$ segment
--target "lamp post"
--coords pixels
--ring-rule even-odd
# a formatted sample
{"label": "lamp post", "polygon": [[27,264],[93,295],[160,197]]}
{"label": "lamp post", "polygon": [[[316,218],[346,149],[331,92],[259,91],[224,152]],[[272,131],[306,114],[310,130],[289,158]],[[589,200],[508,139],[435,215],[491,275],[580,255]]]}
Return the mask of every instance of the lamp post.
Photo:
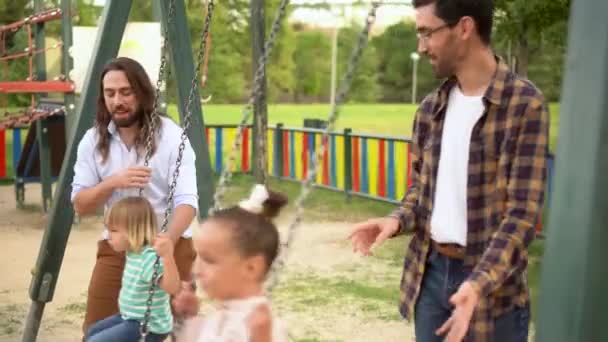
{"label": "lamp post", "polygon": [[412,77],[412,104],[416,104],[417,83],[417,66],[420,55],[416,52],[412,52],[410,56],[413,62]]}
{"label": "lamp post", "polygon": [[332,42],[332,47],[331,70],[331,84],[330,102],[332,106],[335,104],[336,89],[337,79],[337,63],[338,45],[338,41],[339,27],[338,25],[333,29]]}

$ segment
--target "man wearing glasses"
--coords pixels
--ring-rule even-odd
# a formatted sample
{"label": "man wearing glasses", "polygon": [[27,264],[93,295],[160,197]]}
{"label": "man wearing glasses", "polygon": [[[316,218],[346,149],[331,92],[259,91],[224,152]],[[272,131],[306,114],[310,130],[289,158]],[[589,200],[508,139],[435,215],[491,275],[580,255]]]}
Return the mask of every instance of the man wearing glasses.
{"label": "man wearing glasses", "polygon": [[371,219],[356,226],[350,238],[356,251],[366,254],[389,238],[406,233],[413,234],[405,258],[401,285],[400,312],[407,319],[414,318],[416,341],[496,341],[527,342],[530,311],[527,281],[527,249],[534,236],[534,228],[543,204],[547,155],[549,115],[543,95],[530,82],[512,73],[504,62],[493,53],[490,44],[494,8],[492,0],[414,0],[419,52],[429,58],[435,75],[445,81],[421,103],[415,118],[412,141],[412,183],[398,209],[387,217]]}

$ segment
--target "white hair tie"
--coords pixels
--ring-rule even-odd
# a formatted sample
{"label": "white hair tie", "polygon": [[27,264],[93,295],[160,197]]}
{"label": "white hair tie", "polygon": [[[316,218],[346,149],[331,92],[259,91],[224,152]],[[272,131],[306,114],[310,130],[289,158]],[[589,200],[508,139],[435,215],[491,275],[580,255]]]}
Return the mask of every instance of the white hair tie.
{"label": "white hair tie", "polygon": [[265,201],[269,198],[269,194],[265,186],[261,184],[256,184],[253,188],[249,198],[245,200],[239,201],[239,207],[245,210],[255,214],[261,214],[263,211],[263,205]]}

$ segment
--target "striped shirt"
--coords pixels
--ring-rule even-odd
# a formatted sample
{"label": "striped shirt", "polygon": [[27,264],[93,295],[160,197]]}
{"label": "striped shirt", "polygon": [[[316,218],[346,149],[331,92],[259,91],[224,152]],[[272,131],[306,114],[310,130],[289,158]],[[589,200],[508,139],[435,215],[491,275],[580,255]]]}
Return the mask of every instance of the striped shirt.
{"label": "striped shirt", "polygon": [[[123,319],[128,320],[136,320],[142,322],[146,311],[150,287],[153,281],[154,265],[157,255],[155,251],[150,247],[146,245],[140,253],[127,252],[126,257],[126,261],[122,279],[122,285],[119,297],[119,308]],[[172,330],[173,319],[170,307],[170,298],[168,294],[156,284],[152,301],[150,320],[148,325],[149,331],[158,334],[165,334]],[[162,263],[159,262],[158,275],[154,283],[157,284],[160,277],[163,271]]]}
{"label": "striped shirt", "polygon": [[[480,301],[474,312],[466,341],[489,341],[493,339],[494,321],[497,317],[529,302],[527,279],[527,248],[535,236],[535,226],[543,205],[548,151],[549,116],[546,103],[540,91],[528,81],[517,76],[499,59],[498,67],[491,83],[483,97],[484,111],[481,118],[474,127],[471,137],[467,170],[467,229],[465,267],[469,273],[468,279],[480,292]],[[419,294],[431,241],[430,218],[435,207],[434,196],[437,186],[437,175],[441,151],[442,131],[450,90],[457,85],[456,79],[452,78],[447,80],[434,92],[425,98],[416,114],[412,142],[412,183],[399,208],[391,215],[400,218],[400,234],[413,233],[406,255],[401,283],[400,310],[404,317],[410,319]]]}

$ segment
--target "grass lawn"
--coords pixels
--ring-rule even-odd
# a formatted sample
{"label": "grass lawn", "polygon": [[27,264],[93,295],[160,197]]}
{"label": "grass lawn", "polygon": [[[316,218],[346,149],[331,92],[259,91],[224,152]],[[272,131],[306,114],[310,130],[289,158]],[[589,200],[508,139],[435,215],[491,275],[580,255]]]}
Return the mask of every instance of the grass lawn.
{"label": "grass lawn", "polygon": [[[412,123],[417,106],[409,104],[347,104],[342,107],[337,124],[337,129],[352,128],[354,132],[364,133],[382,134],[394,136],[411,136]],[[299,127],[303,126],[303,118],[310,118],[325,119],[329,114],[330,106],[322,104],[299,105],[287,104],[268,105],[268,124],[282,123],[287,126],[294,126]],[[239,124],[244,105],[204,105],[203,111],[206,124]],[[550,108],[551,117],[550,130],[550,143],[551,151],[555,150],[559,128],[559,103],[551,103]],[[175,105],[169,106],[169,112],[172,117],[177,118],[177,109]]]}

